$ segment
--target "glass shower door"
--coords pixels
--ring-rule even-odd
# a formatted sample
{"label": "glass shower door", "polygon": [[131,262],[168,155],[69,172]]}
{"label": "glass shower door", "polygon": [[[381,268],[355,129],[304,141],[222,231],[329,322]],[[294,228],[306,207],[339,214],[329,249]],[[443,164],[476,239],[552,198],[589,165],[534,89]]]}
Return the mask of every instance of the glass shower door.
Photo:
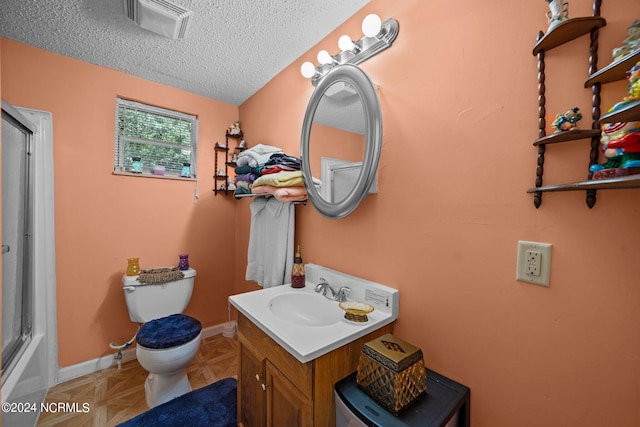
{"label": "glass shower door", "polygon": [[30,148],[33,133],[3,108],[2,113],[2,286],[2,374],[3,382],[15,358],[30,340],[32,328],[32,296],[30,242],[31,235],[29,166]]}

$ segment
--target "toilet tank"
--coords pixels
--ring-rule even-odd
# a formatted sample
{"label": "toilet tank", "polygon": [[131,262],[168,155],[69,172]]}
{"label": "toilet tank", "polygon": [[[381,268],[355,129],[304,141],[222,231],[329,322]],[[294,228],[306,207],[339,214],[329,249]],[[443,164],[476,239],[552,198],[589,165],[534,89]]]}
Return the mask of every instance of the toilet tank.
{"label": "toilet tank", "polygon": [[138,323],[144,323],[151,320],[175,314],[182,313],[187,306],[191,298],[196,271],[191,268],[182,272],[185,274],[182,279],[161,284],[147,285],[137,281],[138,276],[123,276],[123,288],[126,302],[131,320]]}

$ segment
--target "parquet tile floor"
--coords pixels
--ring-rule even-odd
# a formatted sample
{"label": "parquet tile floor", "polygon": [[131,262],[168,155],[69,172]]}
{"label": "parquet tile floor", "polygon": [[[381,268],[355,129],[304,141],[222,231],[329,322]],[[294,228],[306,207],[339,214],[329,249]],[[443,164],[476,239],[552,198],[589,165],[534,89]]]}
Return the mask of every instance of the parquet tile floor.
{"label": "parquet tile floor", "polygon": [[[90,409],[86,412],[57,412],[41,413],[37,425],[38,427],[113,427],[149,409],[145,401],[144,382],[148,374],[139,364],[136,359],[122,364],[120,371],[116,366],[56,385],[49,390],[45,400],[45,404],[57,402],[68,403],[78,403],[81,411],[83,403],[88,403]],[[237,378],[238,364],[238,347],[237,338],[225,338],[221,334],[203,339],[198,353],[186,368],[191,385],[194,390],[205,386],[223,378],[232,377]]]}

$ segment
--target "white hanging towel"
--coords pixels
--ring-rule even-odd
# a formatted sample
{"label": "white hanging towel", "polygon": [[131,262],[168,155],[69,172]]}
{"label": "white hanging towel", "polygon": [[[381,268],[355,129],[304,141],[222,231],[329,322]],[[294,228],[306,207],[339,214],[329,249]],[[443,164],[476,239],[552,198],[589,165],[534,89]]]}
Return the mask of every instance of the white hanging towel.
{"label": "white hanging towel", "polygon": [[252,216],[248,250],[248,261],[245,279],[255,281],[265,288],[281,285],[290,282],[293,259],[294,233],[295,218],[294,205],[290,202],[281,202],[274,198],[258,197],[251,202],[250,207]]}

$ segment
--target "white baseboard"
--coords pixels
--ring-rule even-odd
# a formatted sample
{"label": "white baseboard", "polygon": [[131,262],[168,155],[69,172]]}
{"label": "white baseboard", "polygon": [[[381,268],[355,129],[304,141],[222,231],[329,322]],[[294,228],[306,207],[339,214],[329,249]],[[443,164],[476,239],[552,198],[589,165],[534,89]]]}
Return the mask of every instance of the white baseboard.
{"label": "white baseboard", "polygon": [[[56,385],[73,379],[99,371],[117,365],[117,363],[114,357],[116,353],[114,350],[114,354],[101,357],[59,369],[56,375]],[[224,324],[219,324],[202,329],[201,338],[204,339],[216,335],[222,334],[223,330]],[[130,348],[122,351],[122,362],[124,363],[136,359],[136,355],[135,348]]]}

